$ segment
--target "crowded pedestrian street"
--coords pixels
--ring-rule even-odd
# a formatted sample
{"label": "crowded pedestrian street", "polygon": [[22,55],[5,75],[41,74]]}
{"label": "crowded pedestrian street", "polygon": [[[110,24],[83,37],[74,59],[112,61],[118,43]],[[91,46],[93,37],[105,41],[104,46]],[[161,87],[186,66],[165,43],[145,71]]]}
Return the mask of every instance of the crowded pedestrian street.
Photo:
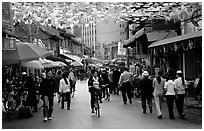
{"label": "crowded pedestrian street", "polygon": [[169,119],[168,114],[167,106],[165,101],[163,104],[163,119],[157,119],[155,105],[153,102],[153,112],[151,115],[148,110],[146,114],[142,113],[140,98],[134,98],[132,104],[123,105],[121,98],[121,95],[111,95],[110,101],[105,100],[100,104],[101,110],[101,117],[98,118],[95,113],[91,113],[89,102],[90,99],[88,91],[87,81],[83,82],[77,81],[76,88],[76,94],[72,99],[71,106],[71,110],[61,109],[59,103],[57,103],[57,98],[55,97],[53,117],[51,121],[43,122],[42,109],[35,113],[33,113],[33,117],[24,119],[18,119],[14,116],[10,117],[3,117],[2,124],[2,129],[202,129],[202,110],[193,109],[185,107],[185,111],[186,115],[185,119],[180,119],[177,113],[176,108],[174,109],[175,113],[175,119],[173,120]]}
{"label": "crowded pedestrian street", "polygon": [[24,2],[2,2],[2,91],[2,128],[5,129],[202,129],[202,2],[127,2],[125,1],[115,2]]}

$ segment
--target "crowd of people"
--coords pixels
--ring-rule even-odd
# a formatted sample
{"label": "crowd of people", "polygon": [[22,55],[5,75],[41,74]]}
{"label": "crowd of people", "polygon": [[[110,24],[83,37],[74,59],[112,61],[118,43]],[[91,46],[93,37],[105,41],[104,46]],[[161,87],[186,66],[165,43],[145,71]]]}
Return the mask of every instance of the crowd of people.
{"label": "crowd of people", "polygon": [[[149,108],[149,112],[152,113],[153,111],[153,106],[152,101],[154,98],[157,114],[158,119],[162,119],[162,104],[164,100],[164,96],[166,99],[166,101],[169,113],[169,117],[170,119],[174,119],[174,114],[173,109],[174,103],[175,101],[176,105],[180,119],[184,119],[185,115],[183,108],[184,106],[184,100],[186,92],[186,85],[187,85],[186,81],[183,76],[181,70],[177,71],[176,74],[177,79],[173,79],[175,78],[171,72],[167,73],[163,79],[163,72],[159,71],[155,78],[152,78],[148,72],[149,71],[143,71],[141,75],[139,76],[135,76],[127,70],[129,69],[127,68],[123,68],[123,70],[119,70],[118,66],[114,69],[105,69],[101,71],[102,70],[96,70],[92,71],[93,76],[89,78],[88,85],[91,98],[91,104],[92,113],[94,113],[94,98],[93,87],[97,88],[101,88],[102,91],[100,97],[101,101],[100,101],[102,104],[102,99],[105,98],[105,95],[110,94],[108,93],[115,95],[115,94],[119,95],[119,91],[121,91],[121,93],[123,104],[127,104],[128,99],[130,104],[132,104],[134,95],[135,92],[141,99],[141,104],[143,113],[146,114],[147,112],[146,101],[147,103]],[[104,88],[103,84],[104,85],[108,85],[107,88]],[[107,92],[106,90],[108,88]]]}
{"label": "crowd of people", "polygon": [[[141,97],[141,103],[143,114],[147,113],[146,101],[148,104],[150,113],[153,113],[152,102],[154,98],[156,107],[157,115],[158,119],[162,119],[162,102],[165,95],[169,113],[169,119],[174,119],[174,115],[173,108],[175,102],[177,107],[180,119],[183,119],[185,115],[183,110],[186,86],[186,82],[183,76],[181,71],[177,71],[177,79],[172,79],[175,77],[170,73],[166,75],[165,79],[163,78],[163,74],[160,70],[155,78],[151,78],[149,72],[144,70],[140,76],[135,76],[129,72],[128,68],[118,69],[120,68],[116,67],[111,69],[107,68],[102,69],[98,68],[91,69],[91,72],[85,74],[89,74],[88,81],[88,87],[90,94],[90,102],[91,112],[94,113],[94,106],[95,96],[94,89],[99,88],[102,90],[99,93],[100,99],[100,103],[103,103],[103,99],[110,100],[110,95],[120,95],[120,91],[122,98],[123,104],[127,104],[128,100],[130,104],[132,104],[135,91],[136,91],[137,97]],[[81,77],[74,68],[69,68],[71,69],[65,71],[59,70],[55,72],[51,70],[44,72],[39,76],[35,76],[31,74],[28,76],[24,71],[20,76],[10,79],[6,79],[6,81],[3,89],[8,92],[12,92],[11,85],[15,84],[16,86],[20,86],[28,90],[27,102],[26,104],[32,107],[33,111],[37,111],[38,110],[37,106],[38,102],[36,95],[37,95],[36,91],[39,91],[40,97],[43,102],[43,120],[45,121],[53,119],[52,118],[53,107],[55,95],[59,103],[61,103],[61,109],[64,109],[65,102],[67,102],[66,106],[67,110],[71,110],[71,97],[74,97],[74,93],[76,90],[76,81]]]}

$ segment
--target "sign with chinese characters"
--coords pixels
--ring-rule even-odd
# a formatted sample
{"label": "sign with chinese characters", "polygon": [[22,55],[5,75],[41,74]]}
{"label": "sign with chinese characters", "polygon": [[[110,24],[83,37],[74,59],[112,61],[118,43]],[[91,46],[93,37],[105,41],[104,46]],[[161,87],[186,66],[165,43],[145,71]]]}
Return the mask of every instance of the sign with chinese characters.
{"label": "sign with chinese characters", "polygon": [[16,46],[16,39],[14,38],[5,38],[7,37],[3,38],[3,50],[15,50]]}
{"label": "sign with chinese characters", "polygon": [[118,42],[118,55],[126,55],[126,50],[127,49],[123,48],[123,44],[120,42]]}

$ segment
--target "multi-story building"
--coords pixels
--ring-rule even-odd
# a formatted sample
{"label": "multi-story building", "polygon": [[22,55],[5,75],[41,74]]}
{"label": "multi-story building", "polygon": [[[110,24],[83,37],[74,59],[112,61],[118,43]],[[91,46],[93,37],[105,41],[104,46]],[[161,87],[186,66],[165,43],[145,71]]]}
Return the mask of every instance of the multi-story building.
{"label": "multi-story building", "polygon": [[2,42],[3,46],[2,44],[2,49],[6,49],[13,48],[11,44],[10,46],[10,40],[12,39],[9,37],[14,35],[14,26],[13,15],[13,11],[11,9],[11,3],[9,2],[2,2]]}
{"label": "multi-story building", "polygon": [[90,21],[95,21],[95,18],[84,17],[83,22],[86,23],[82,25],[82,30],[81,35],[82,33],[82,40],[81,40],[84,45],[91,49],[91,54],[89,54],[93,57],[95,57],[95,54],[92,52],[95,51],[96,47],[96,24],[94,22],[90,23]]}
{"label": "multi-story building", "polygon": [[122,21],[118,21],[114,18],[109,17],[105,19],[97,22],[95,18],[89,18],[88,17],[84,18],[84,24],[82,27],[82,43],[84,43],[84,44],[92,49],[93,55],[91,56],[101,59],[113,59],[113,55],[115,57],[118,55],[116,54],[111,54],[113,53],[111,48],[117,48],[114,46],[117,46],[117,42],[126,39],[126,35],[125,31],[126,23]]}

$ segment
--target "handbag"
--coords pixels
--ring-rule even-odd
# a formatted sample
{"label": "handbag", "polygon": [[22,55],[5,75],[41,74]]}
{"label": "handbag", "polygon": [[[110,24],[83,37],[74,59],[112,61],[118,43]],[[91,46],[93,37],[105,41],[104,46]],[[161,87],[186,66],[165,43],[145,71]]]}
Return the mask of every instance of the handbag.
{"label": "handbag", "polygon": [[32,111],[30,106],[21,106],[18,111],[18,115],[17,118],[28,118],[33,116]]}

